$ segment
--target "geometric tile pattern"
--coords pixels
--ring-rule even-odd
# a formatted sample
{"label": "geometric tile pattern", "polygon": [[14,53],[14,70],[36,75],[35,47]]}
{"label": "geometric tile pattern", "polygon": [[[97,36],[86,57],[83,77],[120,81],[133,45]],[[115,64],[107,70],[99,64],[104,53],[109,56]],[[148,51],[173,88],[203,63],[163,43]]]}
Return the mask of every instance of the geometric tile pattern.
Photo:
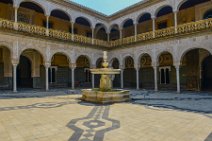
{"label": "geometric tile pattern", "polygon": [[76,101],[68,101],[64,102],[57,102],[59,103],[53,102],[37,103],[30,105],[23,106],[9,107],[0,107],[0,111],[5,111],[18,110],[25,109],[40,108],[54,108],[59,107],[70,104],[75,104],[78,102]]}
{"label": "geometric tile pattern", "polygon": [[69,124],[66,126],[68,127],[75,131],[74,133],[69,140],[70,141],[103,141],[105,133],[116,129],[120,127],[120,122],[117,120],[111,119],[107,116],[109,116],[109,111],[110,107],[108,106],[95,106],[92,110],[87,116],[83,118],[79,118],[71,120]]}

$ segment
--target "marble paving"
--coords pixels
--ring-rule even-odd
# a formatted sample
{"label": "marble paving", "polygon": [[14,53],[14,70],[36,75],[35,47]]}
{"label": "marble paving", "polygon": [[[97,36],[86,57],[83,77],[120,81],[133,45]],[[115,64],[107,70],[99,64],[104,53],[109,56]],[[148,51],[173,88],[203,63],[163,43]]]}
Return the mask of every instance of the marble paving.
{"label": "marble paving", "polygon": [[[142,95],[137,94],[133,95],[134,99],[132,102],[107,105],[96,105],[79,101],[80,95],[55,95],[53,96],[21,98],[0,98],[0,141],[212,141],[212,114],[208,109],[206,113],[205,111],[200,109],[202,106],[197,110],[188,109],[182,110],[184,106],[181,106],[181,109],[171,107],[161,107],[157,105],[154,106],[155,103],[145,103]],[[202,96],[186,95],[188,96],[182,96],[183,100],[177,100],[178,105],[181,101],[185,106],[185,102],[182,101],[190,101],[189,106],[192,101],[195,103],[197,97],[202,98]],[[160,99],[172,99],[178,95],[166,95],[160,98],[152,94],[146,97],[147,101],[157,97],[162,102],[164,101]],[[209,107],[211,102],[210,95],[203,96],[208,100],[205,104]],[[168,103],[172,105],[176,103]]]}

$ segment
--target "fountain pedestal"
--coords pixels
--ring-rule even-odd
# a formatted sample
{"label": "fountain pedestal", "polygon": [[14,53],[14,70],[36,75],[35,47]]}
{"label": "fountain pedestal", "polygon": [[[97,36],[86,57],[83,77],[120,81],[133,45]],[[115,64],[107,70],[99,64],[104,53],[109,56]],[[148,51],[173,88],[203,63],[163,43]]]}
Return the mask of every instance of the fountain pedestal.
{"label": "fountain pedestal", "polygon": [[119,89],[115,90],[106,92],[93,89],[84,89],[83,91],[82,89],[83,97],[82,95],[82,100],[89,102],[104,104],[111,103],[122,102],[126,102],[130,100],[129,91],[125,90],[117,90]]}
{"label": "fountain pedestal", "polygon": [[103,68],[97,69],[90,69],[91,73],[94,74],[99,74],[101,75],[100,84],[100,88],[98,89],[83,89],[82,92],[82,100],[89,102],[105,104],[106,103],[125,102],[130,100],[130,96],[129,91],[120,89],[112,89],[112,83],[110,75],[120,74],[121,69],[116,69],[108,68],[107,53],[108,52],[104,52],[103,60],[104,60],[102,64]]}

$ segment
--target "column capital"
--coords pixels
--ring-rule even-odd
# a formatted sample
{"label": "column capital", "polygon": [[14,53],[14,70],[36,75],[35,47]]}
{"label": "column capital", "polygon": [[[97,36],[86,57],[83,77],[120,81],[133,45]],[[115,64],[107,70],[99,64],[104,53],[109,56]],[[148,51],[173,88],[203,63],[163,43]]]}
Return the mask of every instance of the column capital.
{"label": "column capital", "polygon": [[152,18],[150,19],[155,20],[156,18],[156,16],[154,15],[150,17]]}
{"label": "column capital", "polygon": [[156,64],[153,64],[152,67],[154,68],[156,68],[160,65]]}
{"label": "column capital", "polygon": [[19,64],[19,60],[12,60],[11,62],[13,66],[17,66]]}
{"label": "column capital", "polygon": [[134,20],[133,23],[135,25],[139,24],[138,23],[137,20]]}
{"label": "column capital", "polygon": [[95,27],[91,26],[90,28],[93,30],[95,30]]}
{"label": "column capital", "polygon": [[49,68],[51,65],[51,63],[49,62],[45,62],[44,64],[45,68]]}
{"label": "column capital", "polygon": [[179,68],[180,68],[181,64],[180,62],[176,62],[175,64],[174,62],[174,65],[176,69]]}
{"label": "column capital", "polygon": [[45,15],[48,19],[50,16],[51,15],[45,14]]}
{"label": "column capital", "polygon": [[173,13],[178,13],[179,11],[178,10],[174,10]]}
{"label": "column capital", "polygon": [[19,7],[20,6],[13,6],[13,8],[17,10]]}
{"label": "column capital", "polygon": [[135,63],[134,67],[137,71],[138,70],[140,69],[140,65],[138,64],[136,65]]}
{"label": "column capital", "polygon": [[76,67],[76,63],[70,63],[69,66],[71,69],[75,69]]}

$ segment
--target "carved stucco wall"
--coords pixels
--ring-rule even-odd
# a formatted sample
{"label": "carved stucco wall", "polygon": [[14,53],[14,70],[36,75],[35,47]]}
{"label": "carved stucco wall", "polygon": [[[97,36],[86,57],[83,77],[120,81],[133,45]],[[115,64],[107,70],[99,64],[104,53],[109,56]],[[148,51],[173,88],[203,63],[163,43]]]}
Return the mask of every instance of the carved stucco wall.
{"label": "carved stucco wall", "polygon": [[188,37],[177,39],[173,39],[160,41],[153,43],[145,45],[138,45],[134,47],[130,48],[118,49],[110,52],[110,60],[114,59],[112,58],[116,58],[119,60],[121,68],[122,67],[124,67],[124,60],[127,56],[131,56],[134,60],[135,64],[135,69],[137,65],[138,67],[139,65],[139,61],[143,54],[149,54],[152,60],[152,65],[154,66],[158,66],[158,59],[160,55],[164,52],[168,52],[172,55],[173,59],[173,65],[179,65],[181,62],[182,58],[188,51],[196,48],[200,48],[204,49],[208,51],[212,54],[212,50],[211,41],[212,35],[210,34],[208,35],[200,35],[193,37]]}

